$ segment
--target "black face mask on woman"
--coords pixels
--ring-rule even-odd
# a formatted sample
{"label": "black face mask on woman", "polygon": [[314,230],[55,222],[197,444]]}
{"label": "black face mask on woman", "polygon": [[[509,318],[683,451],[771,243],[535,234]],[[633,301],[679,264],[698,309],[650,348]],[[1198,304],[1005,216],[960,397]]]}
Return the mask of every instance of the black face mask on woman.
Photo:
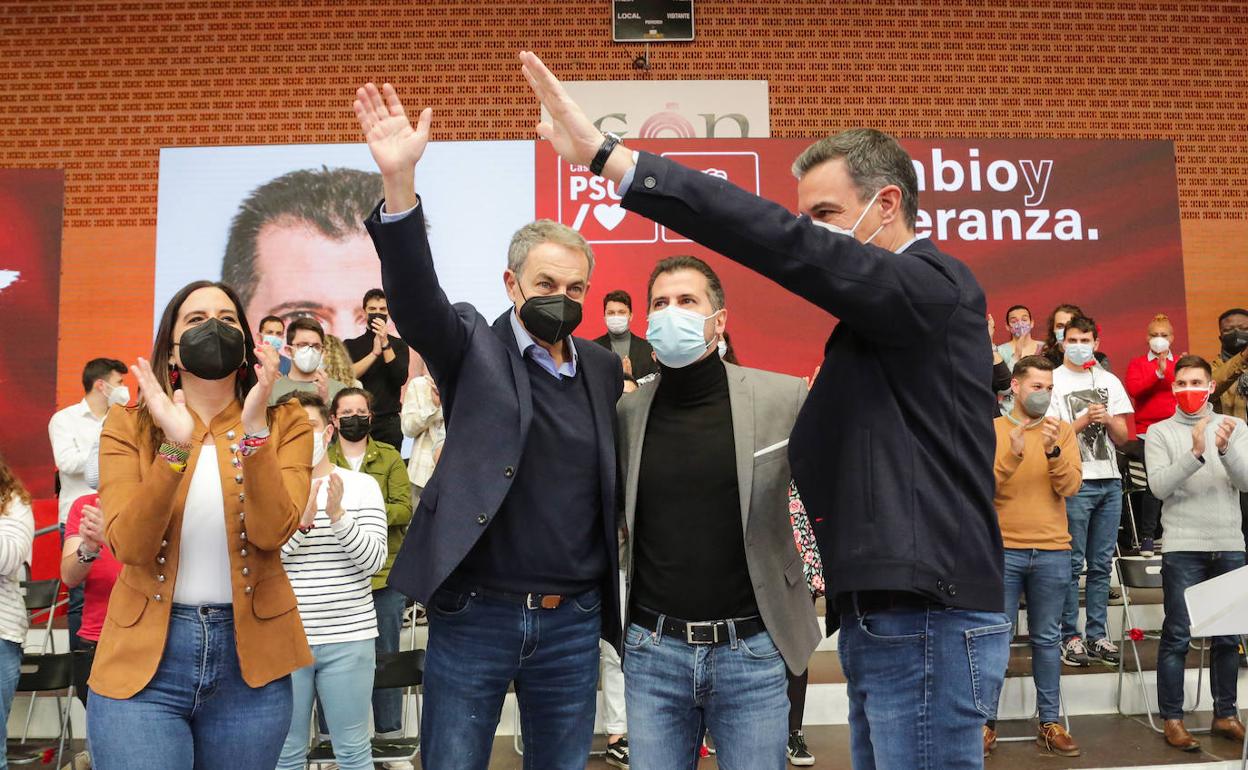
{"label": "black face mask on woman", "polygon": [[181,365],[183,369],[199,378],[207,380],[221,380],[244,365],[246,342],[243,333],[238,329],[213,318],[191,327],[184,331],[178,343]]}
{"label": "black face mask on woman", "polygon": [[364,415],[352,415],[338,418],[339,425],[338,430],[342,438],[348,441],[355,442],[365,439],[371,433],[371,417]]}

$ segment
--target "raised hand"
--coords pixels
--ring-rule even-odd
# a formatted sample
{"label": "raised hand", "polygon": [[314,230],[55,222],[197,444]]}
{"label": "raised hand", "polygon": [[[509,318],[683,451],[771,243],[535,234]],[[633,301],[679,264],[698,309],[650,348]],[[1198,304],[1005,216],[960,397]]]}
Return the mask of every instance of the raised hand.
{"label": "raised hand", "polygon": [[631,360],[629,356],[624,356],[621,360],[622,368],[624,375],[630,378],[633,374],[633,370]]}
{"label": "raised hand", "polygon": [[328,404],[330,400],[329,393],[329,379],[327,373],[322,369],[318,368],[314,374],[313,380],[317,393],[323,401]]}
{"label": "raised hand", "polygon": [[[530,86],[551,117],[550,121],[537,123],[536,130],[541,137],[550,141],[557,153],[567,161],[587,165],[593,160],[603,142],[603,133],[596,128],[583,111],[571,98],[558,80],[534,53],[525,51],[519,54],[523,73]],[[618,145],[602,175],[618,183],[626,170],[633,165],[630,153]]]}
{"label": "raised hand", "polygon": [[1217,428],[1215,435],[1215,445],[1219,454],[1225,454],[1229,448],[1229,442],[1231,435],[1235,428],[1235,422],[1229,418],[1224,418]]}
{"label": "raised hand", "polygon": [[1025,431],[1024,426],[1018,425],[1009,434],[1011,444],[1010,449],[1013,454],[1018,457],[1022,457],[1024,452],[1025,442]]}
{"label": "raised hand", "polygon": [[261,344],[253,349],[259,362],[254,367],[258,382],[245,396],[242,412],[242,419],[244,430],[247,434],[254,435],[263,433],[268,427],[267,408],[274,384],[280,376],[279,370],[280,356],[271,345]]}
{"label": "raised hand", "polygon": [[317,511],[317,501],[320,490],[324,482],[323,478],[313,480],[310,489],[310,493],[305,508],[301,517],[300,526],[308,527],[313,525]]}
{"label": "raised hand", "polygon": [[139,386],[141,399],[153,421],[169,441],[178,444],[189,444],[194,430],[194,418],[186,405],[185,397],[181,388],[174,391],[171,399],[155,376],[149,362],[141,356],[130,369]]}
{"label": "raised hand", "polygon": [[415,166],[422,156],[429,140],[432,108],[423,109],[414,128],[411,123],[392,85],[386,82],[379,91],[375,84],[368,83],[357,90],[353,107],[374,160],[382,175],[386,191],[387,211],[393,213],[405,210],[416,204],[413,182]]}
{"label": "raised hand", "polygon": [[1058,440],[1060,420],[1055,417],[1044,417],[1041,427],[1042,435],[1046,454],[1052,451]]}
{"label": "raised hand", "polygon": [[326,512],[331,522],[336,522],[343,516],[342,502],[344,491],[344,487],[342,479],[338,474],[331,471],[328,480],[328,489],[326,505]]}
{"label": "raised hand", "polygon": [[1193,446],[1192,451],[1195,456],[1199,458],[1203,458],[1206,446],[1206,433],[1210,420],[1210,416],[1206,416],[1196,423],[1192,430]]}
{"label": "raised hand", "polygon": [[103,521],[101,510],[97,506],[87,505],[83,507],[78,533],[90,550],[98,551],[104,542]]}
{"label": "raised hand", "polygon": [[995,322],[993,317],[991,314],[987,314],[987,320],[988,334],[990,343],[994,341],[995,333]]}

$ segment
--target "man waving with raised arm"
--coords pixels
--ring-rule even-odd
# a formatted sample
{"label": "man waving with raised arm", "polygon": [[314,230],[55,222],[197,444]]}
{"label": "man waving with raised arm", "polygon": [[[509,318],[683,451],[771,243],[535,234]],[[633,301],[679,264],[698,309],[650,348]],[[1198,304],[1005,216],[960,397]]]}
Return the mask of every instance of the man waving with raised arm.
{"label": "man waving with raised arm", "polygon": [[525,740],[524,767],[531,770],[582,770],[590,746],[595,715],[600,636],[619,646],[620,622],[616,536],[616,461],[612,415],[624,381],[619,357],[590,341],[569,336],[578,324],[593,267],[592,249],[576,231],[545,219],[524,226],[512,237],[502,283],[513,306],[491,324],[469,303],[451,304],[439,285],[426,234],[422,202],[414,192],[415,169],[428,141],[432,113],[426,108],[413,128],[393,87],[369,84],[358,90],[354,108],[384,182],[385,199],[365,223],[380,256],[383,284],[390,312],[402,339],[423,357],[440,393],[448,434],[438,466],[425,487],[388,583],[429,608],[429,637],[424,678],[422,766],[430,770],[486,770],[507,687],[514,682]]}
{"label": "man waving with raised arm", "polygon": [[524,76],[552,118],[536,127],[567,162],[584,164],[619,185],[624,205],[758,272],[840,319],[826,346],[822,369],[799,415],[788,446],[793,475],[813,519],[824,519],[819,535],[830,601],[839,610],[841,662],[848,680],[852,753],[855,768],[981,768],[981,724],[1001,689],[1011,627],[1003,613],[1003,548],[994,508],[991,368],[984,293],[967,266],[914,235],[918,188],[911,159],[891,136],[868,128],[847,131],[814,143],[795,160],[800,216],[716,178],[648,153],[634,153],[596,129],[535,54],[521,53]]}

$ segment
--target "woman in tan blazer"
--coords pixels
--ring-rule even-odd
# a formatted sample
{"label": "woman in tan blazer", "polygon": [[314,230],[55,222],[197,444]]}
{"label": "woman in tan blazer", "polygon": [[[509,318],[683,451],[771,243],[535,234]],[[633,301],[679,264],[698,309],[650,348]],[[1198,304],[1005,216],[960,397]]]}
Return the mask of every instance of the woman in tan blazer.
{"label": "woman in tan blazer", "polygon": [[113,591],[89,683],[88,728],[95,767],[101,770],[273,770],[289,727],[292,709],[290,672],[313,662],[292,591],[280,560],[280,549],[296,529],[309,492],[313,438],[304,410],[295,403],[265,413],[280,359],[271,347],[254,343],[237,295],[225,284],[202,281],[186,286],[171,299],[161,318],[150,362],[141,358],[132,369],[142,395],[136,409],[114,408],[106,419],[100,446],[100,492],[107,542],[124,567]]}

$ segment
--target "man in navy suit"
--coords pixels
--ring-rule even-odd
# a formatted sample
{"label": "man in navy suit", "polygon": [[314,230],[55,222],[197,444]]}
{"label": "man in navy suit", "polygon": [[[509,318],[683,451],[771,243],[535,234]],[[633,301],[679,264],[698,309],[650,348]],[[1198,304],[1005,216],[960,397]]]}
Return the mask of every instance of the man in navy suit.
{"label": "man in navy suit", "polygon": [[388,583],[429,608],[429,636],[424,676],[422,766],[430,770],[485,770],[508,686],[514,683],[525,742],[524,767],[536,770],[582,770],[589,749],[595,716],[600,637],[619,645],[620,621],[616,535],[616,463],[613,414],[624,382],[620,358],[590,341],[572,338],[593,269],[592,249],[576,231],[545,219],[522,227],[511,241],[503,283],[514,307],[491,324],[468,303],[451,304],[439,285],[426,236],[423,209],[414,191],[414,171],[428,140],[431,110],[424,110],[413,128],[390,84],[380,91],[371,83],[358,90],[354,109],[383,178],[385,199],[365,223],[378,251],[389,309],[402,339],[422,356],[440,391],[448,435],[438,467],[424,489]]}
{"label": "man in navy suit", "polygon": [[982,768],[981,732],[989,704],[999,695],[1008,654],[1010,623],[1003,611],[1003,545],[994,507],[991,365],[983,290],[967,266],[915,233],[919,190],[911,158],[892,136],[872,129],[852,129],[814,143],[794,161],[800,216],[720,179],[648,153],[634,153],[598,131],[535,54],[521,53],[524,74],[552,118],[536,127],[566,162],[580,163],[617,184],[624,205],[758,272],[837,317],[840,322],[825,344],[822,368],[795,422],[788,449],[793,476],[809,512],[823,523],[817,531],[829,597],[829,630],[840,620],[839,652],[848,687],[854,768]]}

